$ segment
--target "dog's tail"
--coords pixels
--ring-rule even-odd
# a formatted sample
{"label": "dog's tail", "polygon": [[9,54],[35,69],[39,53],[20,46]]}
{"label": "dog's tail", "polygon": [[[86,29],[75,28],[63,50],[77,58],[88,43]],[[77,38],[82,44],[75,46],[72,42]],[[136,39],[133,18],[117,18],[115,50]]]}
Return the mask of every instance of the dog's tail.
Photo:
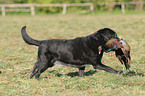
{"label": "dog's tail", "polygon": [[25,42],[30,45],[34,45],[39,46],[40,45],[42,41],[36,40],[31,38],[26,32],[26,26],[24,26],[23,28],[22,26],[21,33],[22,37]]}

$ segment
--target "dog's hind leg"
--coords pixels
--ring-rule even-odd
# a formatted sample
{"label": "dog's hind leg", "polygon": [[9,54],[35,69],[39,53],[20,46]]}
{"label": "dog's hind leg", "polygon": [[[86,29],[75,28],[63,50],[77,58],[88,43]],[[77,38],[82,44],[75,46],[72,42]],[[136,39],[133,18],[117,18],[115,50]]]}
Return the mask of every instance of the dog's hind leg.
{"label": "dog's hind leg", "polygon": [[36,70],[38,67],[38,62],[36,62],[31,73],[30,74],[29,78],[31,78],[35,75],[37,71]]}
{"label": "dog's hind leg", "polygon": [[52,63],[41,63],[41,67],[40,65],[39,67],[36,74],[35,73],[35,78],[38,79],[39,79],[39,77],[44,71],[50,67],[53,67],[55,65]]}
{"label": "dog's hind leg", "polygon": [[81,67],[80,66],[79,71],[78,73],[80,77],[82,77],[84,73],[85,67]]}

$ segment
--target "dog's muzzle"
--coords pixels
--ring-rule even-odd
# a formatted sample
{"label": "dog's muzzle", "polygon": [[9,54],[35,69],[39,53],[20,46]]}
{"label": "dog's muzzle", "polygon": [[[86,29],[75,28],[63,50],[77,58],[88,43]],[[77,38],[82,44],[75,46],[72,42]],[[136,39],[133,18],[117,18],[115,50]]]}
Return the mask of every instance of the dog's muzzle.
{"label": "dog's muzzle", "polygon": [[102,47],[104,52],[107,52],[105,53],[112,51],[118,50],[119,48],[123,48],[123,45],[121,43],[119,38],[110,38],[112,39],[108,40],[106,44]]}

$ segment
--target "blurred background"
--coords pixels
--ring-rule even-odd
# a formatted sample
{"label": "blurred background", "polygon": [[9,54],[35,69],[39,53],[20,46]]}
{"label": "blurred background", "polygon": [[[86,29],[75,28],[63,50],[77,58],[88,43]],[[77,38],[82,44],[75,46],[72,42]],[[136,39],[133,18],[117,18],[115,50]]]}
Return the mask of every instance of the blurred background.
{"label": "blurred background", "polygon": [[[74,12],[73,13],[81,12],[79,13],[87,13],[91,11],[99,13],[100,12],[108,11],[109,12],[115,11],[116,12],[120,12],[124,13],[130,11],[135,11],[142,12],[145,8],[145,1],[143,0],[0,0],[0,4],[4,4],[0,6],[2,10],[4,16],[8,11],[8,14],[12,14],[17,13],[17,14],[23,12],[31,12],[32,15],[41,13],[48,14],[52,14],[61,13],[63,14],[70,13]],[[3,5],[5,4],[18,4],[16,5]],[[18,5],[20,4],[26,4],[24,5]],[[31,4],[33,5],[30,5]]]}

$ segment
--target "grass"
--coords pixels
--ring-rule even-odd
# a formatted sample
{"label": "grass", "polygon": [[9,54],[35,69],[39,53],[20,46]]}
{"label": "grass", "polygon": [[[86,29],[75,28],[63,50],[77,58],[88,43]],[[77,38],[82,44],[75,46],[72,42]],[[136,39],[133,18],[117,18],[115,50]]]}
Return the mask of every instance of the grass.
{"label": "grass", "polygon": [[[89,14],[83,15],[79,14],[73,15],[74,14],[60,15],[52,15],[30,16],[16,16],[16,15],[4,17],[0,16],[0,78],[0,96],[12,96],[16,95],[21,96],[25,95],[30,96],[83,96],[144,96],[145,94],[145,50],[144,52],[145,44],[145,24],[144,13],[140,14],[128,14],[124,15],[120,14]],[[37,54],[37,47],[25,44],[21,37],[20,30],[23,25],[26,25],[28,34],[32,37],[38,39],[53,39],[51,38],[68,39],[73,38],[81,36],[85,36],[90,34],[101,28],[108,27],[116,31],[118,35],[123,37],[131,46],[131,55],[132,59],[131,64],[131,72],[126,74],[128,76],[117,76],[117,75],[98,70],[94,70],[92,66],[87,66],[84,77],[78,77],[77,73],[78,69],[77,68],[61,66],[56,65],[55,67],[49,69],[42,74],[39,81],[34,78],[29,80],[29,74],[31,71],[36,60]],[[113,52],[109,52],[111,53],[104,54],[103,63],[114,68],[118,70],[122,70],[122,66],[115,56]]]}

